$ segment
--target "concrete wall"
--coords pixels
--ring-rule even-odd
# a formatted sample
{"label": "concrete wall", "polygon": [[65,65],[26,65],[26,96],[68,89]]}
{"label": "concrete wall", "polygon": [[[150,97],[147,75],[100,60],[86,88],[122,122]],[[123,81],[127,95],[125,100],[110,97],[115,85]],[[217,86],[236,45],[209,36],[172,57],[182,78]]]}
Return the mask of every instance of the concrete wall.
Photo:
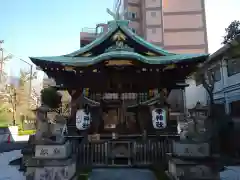
{"label": "concrete wall", "polygon": [[205,90],[202,85],[198,85],[197,87],[195,80],[193,79],[189,79],[186,81],[189,85],[190,86],[185,89],[186,101],[186,107],[187,109],[191,109],[191,108],[195,107],[196,103],[199,101],[202,105],[206,105],[207,103],[207,94]]}
{"label": "concrete wall", "polygon": [[0,128],[0,143],[11,142],[27,142],[29,138],[29,135],[25,135],[21,136],[18,135],[18,126],[10,126],[8,127]]}

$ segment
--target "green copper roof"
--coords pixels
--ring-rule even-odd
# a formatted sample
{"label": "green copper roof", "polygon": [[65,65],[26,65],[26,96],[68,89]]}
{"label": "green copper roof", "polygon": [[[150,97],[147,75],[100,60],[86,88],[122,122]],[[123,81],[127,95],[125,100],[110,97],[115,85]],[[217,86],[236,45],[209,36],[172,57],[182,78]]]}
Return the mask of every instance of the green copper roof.
{"label": "green copper roof", "polygon": [[47,61],[55,63],[61,63],[62,65],[77,66],[87,66],[95,64],[105,60],[108,60],[112,58],[124,58],[135,59],[144,63],[151,64],[169,64],[181,62],[189,62],[195,59],[196,58],[201,59],[199,58],[204,58],[205,60],[206,55],[204,54],[201,55],[197,54],[186,54],[180,55],[180,54],[165,56],[151,57],[153,56],[144,56],[133,52],[121,51],[115,51],[111,52],[107,52],[95,57],[77,57],[61,56],[41,57],[32,57],[31,59],[33,62],[38,61]]}
{"label": "green copper roof", "polygon": [[139,36],[132,32],[132,31],[128,26],[129,21],[112,21],[108,23],[110,27],[109,31],[105,34],[103,34],[94,41],[82,48],[72,53],[65,55],[68,56],[77,56],[81,54],[83,54],[90,51],[93,47],[95,47],[99,45],[114,34],[117,30],[121,30],[124,33],[134,41],[146,47],[150,50],[151,50],[155,53],[158,53],[164,55],[171,55],[175,53],[170,53],[155,45],[148,42]]}
{"label": "green copper roof", "polygon": [[[138,36],[134,33],[131,30],[128,26],[129,21],[120,20],[122,21],[111,21],[109,24],[110,29],[107,33],[103,34],[91,43],[82,48],[81,49],[69,54],[61,56],[43,57],[29,57],[35,64],[39,65],[43,62],[47,61],[50,62],[59,63],[63,65],[80,66],[87,66],[92,65],[98,63],[102,61],[109,60],[113,58],[122,58],[133,59],[149,64],[169,64],[182,62],[186,62],[198,60],[203,61],[209,56],[205,54],[176,54],[168,52],[159,47],[152,44],[146,41],[142,38]],[[103,43],[114,37],[120,31],[126,40],[122,42],[125,43],[122,47],[118,47],[117,49],[110,49],[110,53],[107,49],[113,47],[117,41],[115,42],[111,41],[108,45],[111,44],[111,47],[104,47]],[[124,47],[128,46],[126,41],[130,41],[141,46],[149,52],[155,55],[145,55],[139,54],[143,52],[135,52],[129,51]],[[106,48],[104,53],[94,54],[87,56],[85,55],[95,48],[96,49],[102,48]],[[128,49],[133,49],[132,47]]]}

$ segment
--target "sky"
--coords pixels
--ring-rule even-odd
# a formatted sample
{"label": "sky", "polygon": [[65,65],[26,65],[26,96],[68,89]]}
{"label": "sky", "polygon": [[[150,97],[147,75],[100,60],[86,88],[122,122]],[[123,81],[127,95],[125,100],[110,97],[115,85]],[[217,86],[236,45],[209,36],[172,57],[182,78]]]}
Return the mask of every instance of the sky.
{"label": "sky", "polygon": [[[0,40],[4,40],[5,42],[3,47],[9,52],[29,62],[28,56],[42,56],[61,55],[72,52],[80,48],[80,31],[85,27],[89,27],[94,28],[97,23],[106,22],[112,19],[110,15],[106,13],[106,8],[111,8],[112,10],[114,0],[0,0]],[[208,38],[209,46],[209,52],[212,53],[221,47],[222,36],[224,35],[224,29],[234,20],[240,20],[240,14],[239,10],[240,4],[240,0],[205,0]],[[14,58],[8,65],[10,68],[9,73],[15,75],[18,71],[20,67],[29,68],[29,65],[23,63],[16,58]]]}

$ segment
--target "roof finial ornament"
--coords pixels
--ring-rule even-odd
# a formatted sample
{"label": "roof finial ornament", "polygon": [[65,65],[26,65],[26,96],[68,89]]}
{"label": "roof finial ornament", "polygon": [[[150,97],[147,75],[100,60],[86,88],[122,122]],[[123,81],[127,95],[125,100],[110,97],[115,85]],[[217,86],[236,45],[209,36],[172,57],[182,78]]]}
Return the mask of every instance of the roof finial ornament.
{"label": "roof finial ornament", "polygon": [[122,11],[124,12],[120,12],[121,10],[122,0],[115,0],[114,7],[112,11],[108,8],[107,9],[107,13],[111,15],[114,19],[115,21],[119,20],[123,20],[125,15],[127,12],[127,10]]}

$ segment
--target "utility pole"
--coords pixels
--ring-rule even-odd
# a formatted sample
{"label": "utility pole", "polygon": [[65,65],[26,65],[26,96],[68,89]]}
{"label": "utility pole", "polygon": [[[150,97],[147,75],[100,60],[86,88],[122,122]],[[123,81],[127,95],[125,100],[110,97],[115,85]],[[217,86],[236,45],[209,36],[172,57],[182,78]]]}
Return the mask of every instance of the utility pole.
{"label": "utility pole", "polygon": [[1,56],[1,60],[0,64],[1,62],[0,72],[1,70],[0,74],[1,72],[0,77],[0,82],[2,82],[3,70],[4,57],[3,52],[3,46],[2,46],[4,42],[4,40],[0,40],[0,46]]}

